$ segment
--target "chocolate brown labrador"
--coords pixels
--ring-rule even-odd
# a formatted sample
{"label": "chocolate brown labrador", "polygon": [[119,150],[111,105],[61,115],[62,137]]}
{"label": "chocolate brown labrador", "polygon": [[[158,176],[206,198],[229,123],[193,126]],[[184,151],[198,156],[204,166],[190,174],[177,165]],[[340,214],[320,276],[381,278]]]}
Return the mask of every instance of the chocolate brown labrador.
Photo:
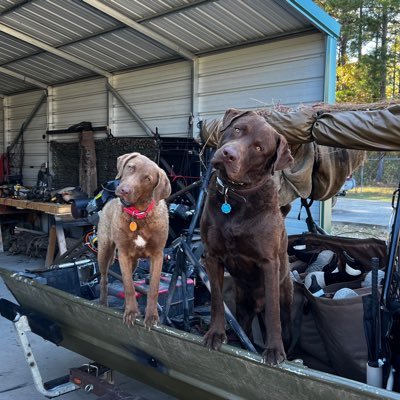
{"label": "chocolate brown labrador", "polygon": [[133,325],[136,317],[139,313],[135,290],[132,279],[132,274],[135,269],[139,258],[150,258],[151,266],[150,288],[148,293],[144,324],[149,329],[159,321],[157,306],[160,276],[163,260],[163,252],[168,236],[168,210],[164,199],[170,195],[171,191],[170,182],[164,171],[155,163],[148,158],[138,153],[130,153],[118,157],[117,165],[119,184],[116,190],[116,198],[107,203],[101,212],[98,230],[98,261],[101,274],[100,290],[100,304],[107,305],[108,268],[114,259],[116,248],[118,252],[118,258],[122,275],[125,295],[125,309],[123,317],[124,323],[128,325]]}
{"label": "chocolate brown labrador", "polygon": [[211,322],[210,327],[204,338],[204,344],[211,349],[218,349],[226,340],[222,291],[224,272],[224,266],[234,279],[236,288],[236,313],[238,321],[251,339],[251,322],[256,314],[263,312],[266,330],[265,349],[262,356],[266,363],[272,365],[280,363],[286,359],[282,336],[286,342],[290,339],[290,310],[293,294],[293,286],[289,274],[287,250],[287,236],[284,224],[284,214],[288,211],[279,209],[278,194],[272,176],[276,170],[281,170],[291,165],[293,160],[285,138],[274,130],[265,120],[254,111],[226,110],[221,130],[222,134],[212,162],[216,172],[210,181],[207,198],[201,221],[201,234],[205,249],[205,265],[211,285]]}

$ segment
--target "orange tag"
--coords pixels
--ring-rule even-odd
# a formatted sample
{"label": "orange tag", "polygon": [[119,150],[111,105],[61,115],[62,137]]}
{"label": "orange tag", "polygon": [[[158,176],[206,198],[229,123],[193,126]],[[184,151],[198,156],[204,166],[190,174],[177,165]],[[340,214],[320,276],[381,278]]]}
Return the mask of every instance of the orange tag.
{"label": "orange tag", "polygon": [[137,223],[134,221],[132,221],[131,223],[130,221],[129,228],[132,232],[137,230]]}

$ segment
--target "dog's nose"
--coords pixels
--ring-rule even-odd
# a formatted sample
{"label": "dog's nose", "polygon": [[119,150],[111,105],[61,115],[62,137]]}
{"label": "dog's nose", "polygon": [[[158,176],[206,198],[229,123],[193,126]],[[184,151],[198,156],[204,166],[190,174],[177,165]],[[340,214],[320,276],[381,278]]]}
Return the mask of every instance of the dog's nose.
{"label": "dog's nose", "polygon": [[120,185],[119,185],[117,189],[117,192],[122,195],[126,195],[130,193],[130,190],[128,186]]}
{"label": "dog's nose", "polygon": [[235,162],[238,158],[238,154],[236,150],[231,147],[227,147],[223,149],[223,156],[225,160],[231,162]]}

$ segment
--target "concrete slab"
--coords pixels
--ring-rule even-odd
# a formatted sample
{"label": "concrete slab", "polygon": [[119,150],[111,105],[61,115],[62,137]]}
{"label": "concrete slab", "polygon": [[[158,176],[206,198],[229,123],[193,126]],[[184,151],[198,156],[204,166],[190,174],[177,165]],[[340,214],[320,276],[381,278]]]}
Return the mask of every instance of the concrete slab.
{"label": "concrete slab", "polygon": [[[0,400],[41,400],[46,398],[36,391],[30,371],[24,358],[23,352],[16,335],[13,324],[1,316],[0,319]],[[28,334],[38,364],[43,378],[46,381],[68,374],[69,368],[78,367],[90,361],[79,355],[45,340],[34,334]],[[119,373],[115,373],[116,386],[129,393],[151,400],[172,400],[176,397],[170,396],[140,382],[125,376]],[[11,256],[6,253],[0,253],[0,267],[15,271],[23,271],[27,268],[31,269],[43,267],[44,259],[30,259],[23,255]],[[82,389],[60,397],[64,400],[88,400],[96,397],[85,393]],[[0,297],[16,302],[2,280],[0,279]]]}

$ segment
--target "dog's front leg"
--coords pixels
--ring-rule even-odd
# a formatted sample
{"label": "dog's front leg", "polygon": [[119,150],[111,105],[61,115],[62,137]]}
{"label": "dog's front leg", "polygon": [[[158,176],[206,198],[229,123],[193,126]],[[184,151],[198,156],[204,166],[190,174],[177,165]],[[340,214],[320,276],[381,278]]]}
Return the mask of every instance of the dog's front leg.
{"label": "dog's front leg", "polygon": [[147,296],[147,303],[144,322],[146,328],[150,330],[152,326],[158,324],[159,318],[157,307],[159,288],[161,269],[162,271],[163,256],[163,252],[161,251],[151,257],[151,268],[150,287]]}
{"label": "dog's front leg", "polygon": [[113,260],[115,256],[115,245],[111,242],[104,241],[105,243],[101,242],[99,246],[98,255],[98,262],[101,275],[100,284],[100,297],[99,302],[101,305],[108,306],[108,301],[107,297],[108,293],[108,271],[109,267]]}
{"label": "dog's front leg", "polygon": [[124,288],[125,298],[125,309],[123,317],[123,320],[126,325],[130,326],[134,325],[135,319],[138,314],[139,314],[139,310],[136,298],[136,294],[133,282],[132,275],[132,266],[135,265],[136,267],[137,258],[133,258],[126,254],[120,252],[118,256],[121,270]]}
{"label": "dog's front leg", "polygon": [[211,322],[210,327],[204,337],[203,341],[204,345],[210,349],[216,350],[220,348],[222,344],[227,342],[227,337],[225,331],[224,309],[222,291],[224,275],[224,266],[214,257],[207,256],[205,260],[205,264],[210,282],[211,292]]}
{"label": "dog's front leg", "polygon": [[283,362],[286,358],[286,356],[282,340],[280,316],[280,296],[279,294],[280,286],[279,267],[278,269],[279,261],[277,258],[276,260],[271,261],[264,266],[265,301],[265,323],[267,332],[266,339],[265,350],[263,353],[263,358],[266,364],[271,365],[275,365]]}

